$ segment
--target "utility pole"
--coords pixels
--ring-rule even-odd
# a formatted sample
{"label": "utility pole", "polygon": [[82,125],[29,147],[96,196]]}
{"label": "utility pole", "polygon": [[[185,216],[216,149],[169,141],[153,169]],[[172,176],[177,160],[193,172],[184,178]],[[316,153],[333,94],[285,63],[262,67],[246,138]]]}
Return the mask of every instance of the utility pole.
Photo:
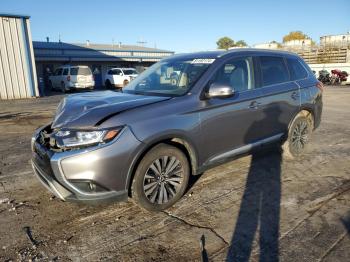
{"label": "utility pole", "polygon": [[140,37],[139,41],[137,41],[138,44],[143,47],[145,43],[146,44],[148,43],[142,39],[144,38]]}

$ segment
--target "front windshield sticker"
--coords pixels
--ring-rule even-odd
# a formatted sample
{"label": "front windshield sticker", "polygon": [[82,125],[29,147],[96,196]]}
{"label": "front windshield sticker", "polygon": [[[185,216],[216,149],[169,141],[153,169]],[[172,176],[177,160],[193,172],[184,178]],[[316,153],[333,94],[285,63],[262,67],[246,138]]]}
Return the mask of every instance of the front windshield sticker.
{"label": "front windshield sticker", "polygon": [[214,59],[195,59],[190,63],[193,64],[210,64],[214,62],[216,60]]}

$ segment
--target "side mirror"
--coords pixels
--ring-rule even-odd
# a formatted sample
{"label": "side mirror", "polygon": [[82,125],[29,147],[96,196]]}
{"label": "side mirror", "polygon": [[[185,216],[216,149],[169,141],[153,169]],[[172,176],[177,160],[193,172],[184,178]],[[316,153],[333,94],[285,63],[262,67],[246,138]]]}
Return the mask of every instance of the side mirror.
{"label": "side mirror", "polygon": [[122,76],[124,74],[120,73],[119,72],[119,76]]}
{"label": "side mirror", "polygon": [[214,97],[221,98],[233,96],[234,92],[233,88],[227,85],[222,84],[212,83],[210,86],[208,91],[206,95],[207,98],[216,98]]}

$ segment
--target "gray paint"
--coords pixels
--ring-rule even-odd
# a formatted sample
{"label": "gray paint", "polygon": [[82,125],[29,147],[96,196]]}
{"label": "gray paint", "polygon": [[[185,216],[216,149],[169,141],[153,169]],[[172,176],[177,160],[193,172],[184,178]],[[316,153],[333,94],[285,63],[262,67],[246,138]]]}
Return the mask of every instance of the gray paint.
{"label": "gray paint", "polygon": [[[147,96],[143,97],[119,93],[102,93],[94,99],[92,95],[83,96],[75,95],[67,99],[59,110],[53,124],[55,128],[92,129],[111,129],[124,126],[124,130],[113,143],[98,146],[86,149],[56,153],[50,157],[54,174],[58,181],[76,195],[80,199],[85,199],[84,194],[70,185],[67,179],[90,179],[96,181],[107,188],[116,196],[125,196],[130,185],[134,169],[141,156],[157,143],[171,139],[176,139],[185,143],[190,152],[194,174],[201,172],[212,166],[223,162],[235,156],[248,152],[254,148],[283,139],[288,130],[289,126],[296,114],[305,108],[314,113],[316,126],[320,120],[322,108],[322,94],[316,86],[318,81],[311,73],[307,79],[262,87],[258,79],[255,83],[258,88],[242,92],[235,92],[232,96],[223,98],[206,98],[204,94],[207,89],[207,83],[218,67],[230,59],[241,56],[257,56],[266,54],[271,55],[296,56],[290,53],[243,49],[227,52],[214,52],[180,55],[167,59],[188,58],[217,58],[214,62],[190,91],[184,96],[170,98],[166,97]],[[96,193],[88,198],[97,199],[104,198],[101,194]]]}

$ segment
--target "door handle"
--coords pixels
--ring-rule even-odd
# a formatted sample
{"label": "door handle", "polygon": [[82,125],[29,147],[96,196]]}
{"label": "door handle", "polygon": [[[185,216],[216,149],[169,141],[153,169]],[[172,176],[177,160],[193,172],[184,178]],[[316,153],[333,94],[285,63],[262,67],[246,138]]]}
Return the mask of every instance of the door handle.
{"label": "door handle", "polygon": [[260,102],[254,101],[250,103],[249,108],[252,109],[258,109],[261,104]]}
{"label": "door handle", "polygon": [[299,97],[299,93],[298,92],[294,92],[291,94],[291,98],[295,100],[297,100]]}

